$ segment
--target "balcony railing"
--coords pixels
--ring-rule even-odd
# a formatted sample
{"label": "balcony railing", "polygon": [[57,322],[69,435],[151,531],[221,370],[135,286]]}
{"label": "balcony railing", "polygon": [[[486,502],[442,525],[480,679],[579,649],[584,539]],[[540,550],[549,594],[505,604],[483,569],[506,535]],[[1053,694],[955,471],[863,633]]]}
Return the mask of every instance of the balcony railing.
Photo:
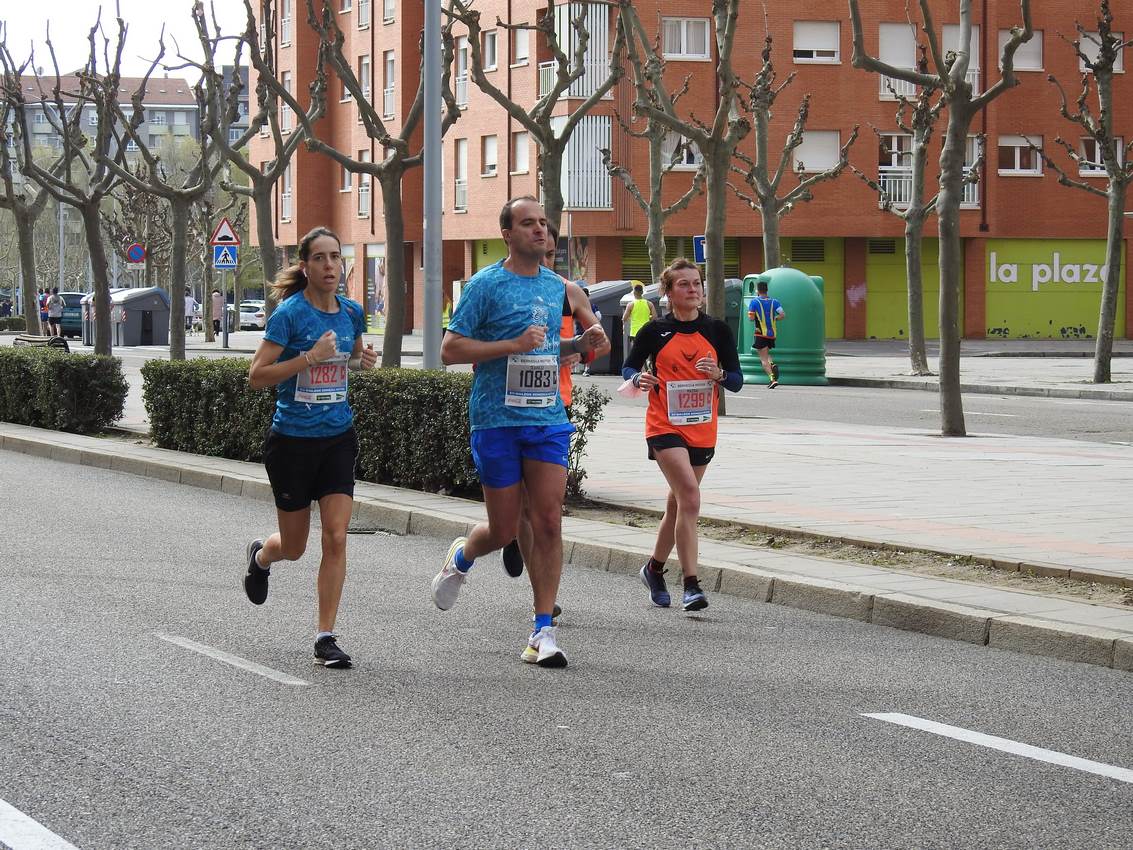
{"label": "balcony railing", "polygon": [[[584,63],[584,73],[568,87],[563,95],[568,98],[587,98],[600,88],[609,76],[610,66],[609,60],[603,61],[588,61]],[[538,63],[538,96],[542,97],[552,90],[557,82],[558,66],[557,61]],[[611,99],[611,95],[608,91],[603,99]]]}
{"label": "balcony railing", "polygon": [[463,211],[467,210],[468,193],[468,185],[466,179],[456,179],[454,182],[454,211]]}
{"label": "balcony railing", "polygon": [[395,114],[395,89],[391,87],[383,89],[383,117],[393,117]]}
{"label": "balcony railing", "polygon": [[[914,84],[906,81],[881,75],[879,79],[879,100],[895,100],[901,97],[912,99],[917,96],[918,87]],[[965,78],[971,87],[973,95],[980,94],[980,68],[973,68],[967,72]]]}
{"label": "balcony railing", "polygon": [[899,208],[907,208],[912,202],[913,177],[910,169],[903,168],[881,167],[879,171],[879,183],[893,205]]}
{"label": "balcony railing", "polygon": [[290,191],[280,193],[280,218],[284,221],[290,221],[292,216],[292,195]]}
{"label": "balcony railing", "polygon": [[358,216],[364,218],[369,218],[371,210],[371,198],[369,176],[363,175],[358,190]]}
{"label": "balcony railing", "polygon": [[468,105],[468,73],[460,73],[455,76],[454,81],[454,94],[456,105],[462,107]]}

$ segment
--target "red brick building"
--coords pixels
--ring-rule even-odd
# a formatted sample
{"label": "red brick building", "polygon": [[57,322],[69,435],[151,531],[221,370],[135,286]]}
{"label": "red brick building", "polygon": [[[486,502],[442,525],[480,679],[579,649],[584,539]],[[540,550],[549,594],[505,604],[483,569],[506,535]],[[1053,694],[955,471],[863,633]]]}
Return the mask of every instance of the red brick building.
{"label": "red brick building", "polygon": [[[973,124],[968,158],[976,161],[979,133],[986,139],[980,182],[967,188],[961,224],[965,251],[964,332],[967,337],[1087,337],[1095,334],[1107,219],[1104,200],[1064,186],[1029,148],[1041,145],[1075,178],[1105,189],[1098,169],[1074,164],[1053,142],[1060,135],[1098,161],[1083,133],[1060,117],[1058,94],[1046,75],[1055,74],[1074,98],[1081,83],[1079,61],[1061,36],[1074,37],[1076,16],[1092,30],[1094,10],[1066,0],[1033,2],[1034,38],[1015,59],[1020,85],[997,100]],[[780,79],[797,74],[776,104],[770,148],[780,151],[803,94],[812,94],[806,139],[793,156],[809,173],[830,163],[856,123],[862,127],[850,161],[900,195],[908,186],[907,160],[880,146],[869,126],[888,133],[891,151],[907,149],[894,122],[895,98],[878,76],[851,67],[851,30],[844,3],[802,0],[768,9],[774,61]],[[902,221],[879,208],[876,195],[849,172],[816,188],[813,202],[798,205],[782,221],[782,254],[792,264],[825,280],[828,337],[901,339],[907,331]],[[444,281],[463,279],[503,255],[496,216],[507,197],[537,192],[535,145],[523,128],[465,77],[466,46],[459,44],[455,87],[465,112],[444,138]],[[588,281],[649,277],[643,214],[619,182],[606,177],[597,148],[608,146],[642,183],[648,180],[648,150],[622,130],[614,114],[631,117],[632,86],[624,81],[579,125],[564,169],[563,272]],[[277,190],[276,239],[289,246],[314,225],[328,224],[344,238],[349,292],[373,310],[379,298],[385,241],[378,191],[323,157],[300,150]],[[417,91],[422,4],[335,0],[350,59],[393,130]],[[647,28],[661,22],[668,77],[674,88],[688,74],[691,87],[679,108],[708,121],[716,107],[715,46],[708,0],[642,1],[634,5]],[[531,104],[547,86],[549,54],[539,38],[493,27],[496,17],[514,23],[533,21],[541,5],[533,0],[482,0],[480,9],[488,77],[515,100]],[[1019,0],[975,0],[970,78],[981,91],[997,81],[1000,44],[1019,19]],[[894,65],[913,65],[916,35],[905,21],[905,0],[862,0],[866,49]],[[318,38],[307,28],[302,0],[281,0],[280,69],[292,91],[304,92],[313,72]],[[725,264],[729,277],[762,271],[761,221],[737,197],[729,200]],[[317,126],[322,138],[357,157],[382,155],[358,120],[356,106],[333,79],[327,115]],[[421,169],[404,181],[407,252],[414,277],[410,325],[422,327]],[[601,79],[613,36],[605,6],[591,9],[594,68],[557,107],[564,116]],[[763,17],[743,5],[734,63],[742,78],[754,79],[763,42]],[[691,254],[691,237],[705,229],[702,197],[668,221],[669,254]],[[936,218],[929,218],[925,248],[926,329],[936,336]],[[1133,139],[1133,116],[1121,111],[1133,92],[1121,64],[1114,84],[1115,131],[1127,142]],[[946,49],[958,43],[956,2],[935,2],[934,8]],[[666,195],[674,199],[689,186],[695,166],[693,153],[665,179]],[[1128,336],[1133,322],[1124,276],[1126,248],[1117,334]],[[935,155],[926,177],[935,190]]]}

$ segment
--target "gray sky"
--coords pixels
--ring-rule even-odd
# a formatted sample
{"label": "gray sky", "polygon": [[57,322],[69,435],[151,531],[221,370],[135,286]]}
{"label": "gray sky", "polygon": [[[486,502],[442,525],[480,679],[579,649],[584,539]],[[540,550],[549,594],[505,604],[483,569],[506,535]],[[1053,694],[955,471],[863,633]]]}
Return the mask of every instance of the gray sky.
{"label": "gray sky", "polygon": [[[8,46],[15,60],[20,63],[27,57],[34,41],[36,64],[51,73],[51,61],[44,40],[48,22],[61,71],[69,72],[84,64],[89,52],[87,36],[101,5],[103,26],[113,45],[117,32],[117,7],[128,28],[122,64],[122,75],[141,76],[157,53],[158,39],[164,24],[166,35],[166,63],[173,65],[181,64],[176,58],[177,50],[171,37],[175,37],[185,55],[200,59],[200,49],[191,17],[192,0],[123,0],[104,2],[92,0],[4,0],[0,4],[6,11],[0,15],[5,27]],[[243,0],[214,0],[215,12],[222,33],[236,35],[244,31],[245,13]],[[177,73],[195,81],[197,75],[188,69]],[[232,54],[229,48],[218,57],[229,63]],[[212,17],[206,0],[206,16]],[[18,14],[7,11],[19,6]]]}

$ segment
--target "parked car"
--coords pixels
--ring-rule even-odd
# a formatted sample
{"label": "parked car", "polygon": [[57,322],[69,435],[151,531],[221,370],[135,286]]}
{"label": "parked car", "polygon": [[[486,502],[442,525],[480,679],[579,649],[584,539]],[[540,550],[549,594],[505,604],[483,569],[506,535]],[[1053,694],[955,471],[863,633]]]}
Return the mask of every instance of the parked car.
{"label": "parked car", "polygon": [[242,329],[264,329],[266,323],[265,302],[261,300],[249,300],[240,302],[240,316],[239,327]]}
{"label": "parked car", "polygon": [[77,292],[60,292],[65,302],[61,324],[61,331],[63,336],[77,338],[81,336],[82,330],[82,311],[81,302],[87,293]]}

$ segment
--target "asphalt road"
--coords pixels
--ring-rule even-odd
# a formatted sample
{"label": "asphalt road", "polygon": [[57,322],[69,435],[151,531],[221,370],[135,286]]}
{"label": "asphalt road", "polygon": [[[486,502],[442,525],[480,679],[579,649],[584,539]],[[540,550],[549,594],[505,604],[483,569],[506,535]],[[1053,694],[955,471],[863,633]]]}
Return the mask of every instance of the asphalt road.
{"label": "asphalt road", "polygon": [[[0,581],[0,799],[78,848],[673,847],[1127,847],[1133,845],[1133,783],[869,718],[865,714],[897,712],[1126,769],[1133,768],[1132,676],[1113,670],[1008,653],[717,595],[703,617],[650,608],[635,577],[568,568],[560,598],[566,610],[560,636],[571,666],[552,672],[518,662],[531,611],[525,582],[506,578],[495,556],[481,560],[457,607],[443,614],[432,607],[427,588],[449,541],[359,534],[349,538],[350,571],[339,628],[356,669],[332,672],[311,664],[315,554],[273,570],[271,598],[262,609],[247,604],[238,585],[244,543],[273,524],[271,505],[153,480],[0,452],[0,513],[6,533]],[[186,639],[308,683],[290,685],[187,648]],[[11,841],[12,817],[0,806],[0,845],[43,847]]]}

